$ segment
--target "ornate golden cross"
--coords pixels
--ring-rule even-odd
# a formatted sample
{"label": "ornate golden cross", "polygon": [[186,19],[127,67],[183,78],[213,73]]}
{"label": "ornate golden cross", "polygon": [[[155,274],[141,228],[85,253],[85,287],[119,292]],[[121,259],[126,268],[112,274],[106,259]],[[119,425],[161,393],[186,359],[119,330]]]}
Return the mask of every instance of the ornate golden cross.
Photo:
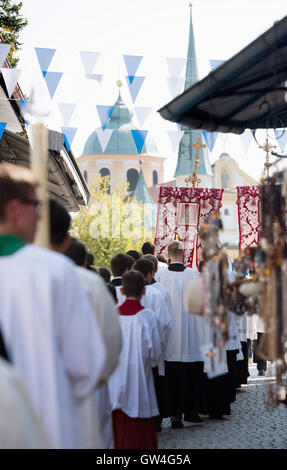
{"label": "ornate golden cross", "polygon": [[195,185],[197,184],[201,182],[201,181],[197,176],[198,165],[200,161],[199,158],[199,152],[200,148],[205,148],[206,146],[205,144],[201,144],[201,140],[199,137],[196,144],[192,143],[191,146],[196,148],[195,165],[194,173],[187,178],[185,180],[186,183],[192,183],[193,187],[197,186]]}
{"label": "ornate golden cross", "polygon": [[268,138],[266,138],[265,145],[263,146],[259,146],[259,148],[263,149],[266,153],[266,160],[264,165],[266,169],[267,173],[267,178],[269,178],[269,169],[272,165],[272,163],[270,163],[270,157],[269,152],[272,148],[276,148],[278,146],[274,145],[270,145],[269,142]]}
{"label": "ornate golden cross", "polygon": [[215,353],[213,351],[211,347],[209,354],[208,352],[206,355],[206,356],[210,358],[211,362],[211,368],[213,372],[215,370],[215,366],[214,359]]}

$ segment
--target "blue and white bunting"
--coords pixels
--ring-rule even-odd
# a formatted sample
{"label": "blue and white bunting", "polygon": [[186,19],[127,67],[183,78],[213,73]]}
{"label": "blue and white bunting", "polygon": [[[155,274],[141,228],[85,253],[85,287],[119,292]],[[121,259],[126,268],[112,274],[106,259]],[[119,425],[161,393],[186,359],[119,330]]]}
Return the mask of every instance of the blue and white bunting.
{"label": "blue and white bunting", "polygon": [[278,129],[280,130],[275,130],[275,133],[277,141],[282,153],[283,153],[286,147],[287,141],[287,130],[285,129]]}
{"label": "blue and white bunting", "polygon": [[140,154],[144,145],[148,131],[146,130],[131,130],[135,144],[137,148],[138,154]]}
{"label": "blue and white bunting", "polygon": [[91,80],[98,81],[100,83],[101,83],[103,78],[103,74],[96,74],[90,73],[86,73],[86,78]]}
{"label": "blue and white bunting", "polygon": [[62,72],[54,72],[42,71],[44,78],[47,84],[48,89],[51,99],[53,99],[55,93],[63,74]]}
{"label": "blue and white bunting", "polygon": [[212,71],[219,67],[221,65],[226,61],[224,60],[210,60],[210,66]]}
{"label": "blue and white bunting", "polygon": [[112,114],[114,107],[115,106],[100,105],[96,105],[97,109],[100,120],[102,127],[102,128],[104,131]]}
{"label": "blue and white bunting", "polygon": [[92,74],[95,66],[97,62],[100,55],[100,52],[85,51],[81,51],[80,54],[84,68],[86,74]]}
{"label": "blue and white bunting", "polygon": [[22,111],[25,107],[27,102],[27,100],[20,99],[19,102],[21,109]]}
{"label": "blue and white bunting", "polygon": [[137,106],[139,107],[134,107],[134,110],[140,126],[144,126],[143,125],[148,117],[152,109],[152,107],[141,107]]}
{"label": "blue and white bunting", "polygon": [[9,97],[10,98],[13,93],[14,90],[19,78],[21,74],[21,70],[6,68],[1,68],[1,71]]}
{"label": "blue and white bunting", "polygon": [[252,132],[248,129],[246,129],[240,136],[245,152],[246,154],[248,150],[253,137]]}
{"label": "blue and white bunting", "polygon": [[135,76],[139,66],[143,58],[143,56],[125,55],[123,55],[127,71],[128,76],[132,77]]}
{"label": "blue and white bunting", "polygon": [[185,131],[177,130],[168,130],[167,133],[169,137],[171,144],[173,153],[176,149],[177,149],[183,136],[184,132]]}
{"label": "blue and white bunting", "polygon": [[208,147],[210,152],[212,152],[213,149],[216,141],[219,134],[220,133],[216,132],[202,131],[207,147]]}
{"label": "blue and white bunting", "polygon": [[68,152],[69,152],[71,146],[78,128],[72,127],[61,127],[61,129],[66,147]]}
{"label": "blue and white bunting", "polygon": [[53,58],[56,51],[56,49],[40,48],[35,48],[35,50],[38,60],[41,70],[42,71],[47,71]]}
{"label": "blue and white bunting", "polygon": [[130,93],[133,103],[134,103],[137,97],[141,87],[145,79],[145,77],[139,76],[133,76],[133,77],[128,76],[126,78]]}
{"label": "blue and white bunting", "polygon": [[185,81],[185,78],[181,77],[168,77],[167,80],[172,98],[174,98],[180,94],[183,90],[184,85]]}
{"label": "blue and white bunting", "polygon": [[103,130],[102,128],[95,129],[103,152],[104,153],[109,142],[113,133],[113,129],[107,129]]}
{"label": "blue and white bunting", "polygon": [[11,48],[11,46],[10,44],[0,43],[0,66],[1,68],[4,63]]}
{"label": "blue and white bunting", "polygon": [[0,141],[1,141],[4,131],[6,127],[7,123],[3,122],[0,122]]}
{"label": "blue and white bunting", "polygon": [[64,126],[69,126],[72,115],[76,107],[76,104],[74,103],[58,103],[58,106],[63,120]]}
{"label": "blue and white bunting", "polygon": [[186,64],[186,59],[180,58],[166,58],[166,60],[169,72],[170,77],[179,77],[181,74],[183,69]]}

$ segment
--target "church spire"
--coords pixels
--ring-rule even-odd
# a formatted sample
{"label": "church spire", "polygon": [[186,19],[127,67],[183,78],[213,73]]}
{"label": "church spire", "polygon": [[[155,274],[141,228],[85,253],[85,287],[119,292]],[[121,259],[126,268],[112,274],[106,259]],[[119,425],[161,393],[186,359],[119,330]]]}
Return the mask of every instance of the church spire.
{"label": "church spire", "polygon": [[[184,132],[179,148],[176,171],[174,176],[177,177],[184,175],[191,175],[194,171],[195,154],[192,144],[197,142],[198,137],[204,144],[202,132],[199,130],[192,130],[183,126],[181,127]],[[189,4],[190,10],[190,14],[189,37],[186,68],[185,85],[185,90],[189,88],[199,80],[196,56],[194,34],[192,16],[192,3]],[[212,172],[209,159],[209,151],[205,148],[201,148],[199,154],[198,175],[204,175],[211,176]]]}
{"label": "church spire", "polygon": [[147,187],[143,173],[142,168],[143,162],[141,158],[139,162],[140,164],[140,171],[137,183],[134,191],[132,196],[132,200],[136,200],[138,202],[145,204],[149,204],[146,209],[144,216],[144,224],[150,229],[155,229],[155,210],[152,197]]}

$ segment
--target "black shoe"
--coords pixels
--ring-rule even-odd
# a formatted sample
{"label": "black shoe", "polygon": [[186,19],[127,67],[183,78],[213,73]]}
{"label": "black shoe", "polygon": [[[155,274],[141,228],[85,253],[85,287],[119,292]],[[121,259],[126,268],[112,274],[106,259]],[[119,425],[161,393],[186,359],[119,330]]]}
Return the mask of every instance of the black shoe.
{"label": "black shoe", "polygon": [[224,420],[227,418],[222,417],[224,416],[220,414],[210,414],[209,417],[209,419],[214,420]]}
{"label": "black shoe", "polygon": [[187,412],[184,416],[184,421],[190,422],[191,423],[195,425],[200,425],[204,424],[204,420],[197,414],[193,415],[191,414],[187,414]]}
{"label": "black shoe", "polygon": [[174,429],[178,429],[183,428],[183,425],[181,416],[172,416],[171,419],[171,428]]}

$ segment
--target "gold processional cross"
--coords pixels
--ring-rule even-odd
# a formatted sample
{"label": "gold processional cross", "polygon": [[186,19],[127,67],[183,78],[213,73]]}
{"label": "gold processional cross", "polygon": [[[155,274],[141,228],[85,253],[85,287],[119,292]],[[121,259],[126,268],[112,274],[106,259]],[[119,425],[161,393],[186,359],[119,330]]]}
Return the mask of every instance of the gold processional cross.
{"label": "gold processional cross", "polygon": [[266,138],[266,140],[265,145],[261,146],[258,147],[262,149],[266,152],[266,160],[264,165],[266,169],[267,174],[267,178],[269,178],[269,169],[272,165],[272,163],[270,163],[270,157],[269,152],[272,148],[276,148],[278,146],[274,145],[270,145],[269,142],[268,138]]}
{"label": "gold processional cross", "polygon": [[198,165],[200,161],[199,158],[199,152],[200,148],[205,148],[206,146],[205,144],[201,144],[201,141],[199,137],[196,144],[192,143],[191,146],[196,148],[195,165],[194,173],[187,178],[185,180],[186,183],[192,183],[193,187],[197,186],[195,185],[197,184],[201,182],[201,181],[197,176]]}

